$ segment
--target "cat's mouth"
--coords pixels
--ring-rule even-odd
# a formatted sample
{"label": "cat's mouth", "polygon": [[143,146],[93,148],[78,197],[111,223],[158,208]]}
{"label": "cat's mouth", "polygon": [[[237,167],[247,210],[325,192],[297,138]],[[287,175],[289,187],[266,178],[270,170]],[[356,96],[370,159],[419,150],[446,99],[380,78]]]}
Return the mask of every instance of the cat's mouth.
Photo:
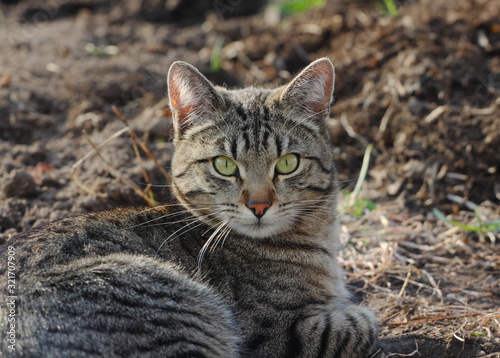
{"label": "cat's mouth", "polygon": [[234,230],[238,233],[248,237],[257,238],[265,238],[276,235],[283,231],[282,226],[275,222],[269,219],[259,218],[250,223],[239,223],[234,225]]}
{"label": "cat's mouth", "polygon": [[[285,221],[273,206],[262,215],[256,215],[246,207],[241,207],[236,211],[232,211],[229,215],[225,212],[219,213],[218,218],[219,223],[215,223],[215,226],[223,225],[220,228],[227,227],[232,231],[244,236],[247,237],[260,239],[275,236],[288,230],[287,224],[290,224],[290,218]],[[226,230],[220,229],[221,233]]]}

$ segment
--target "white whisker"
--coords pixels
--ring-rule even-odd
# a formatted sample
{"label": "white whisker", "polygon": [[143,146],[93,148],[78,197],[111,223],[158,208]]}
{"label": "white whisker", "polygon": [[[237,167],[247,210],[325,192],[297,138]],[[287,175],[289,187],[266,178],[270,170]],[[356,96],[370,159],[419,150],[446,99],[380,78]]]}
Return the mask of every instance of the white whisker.
{"label": "white whisker", "polygon": [[[179,229],[175,231],[164,240],[158,248],[155,257],[159,254],[159,252],[163,246],[165,244],[170,241],[174,238],[183,235],[192,230],[200,226],[204,225],[206,224],[202,221],[198,219],[200,218],[193,217],[191,222],[183,226]],[[215,217],[216,214],[211,213],[213,214],[209,214],[202,216],[203,219],[211,217]],[[194,224],[198,224],[191,227],[189,227],[193,225]],[[179,235],[175,234],[179,233]]]}
{"label": "white whisker", "polygon": [[202,264],[203,259],[206,252],[212,243],[212,242],[217,235],[228,223],[224,221],[218,224],[215,230],[208,239],[202,247],[198,256],[197,263],[198,269],[201,270]]}
{"label": "white whisker", "polygon": [[[165,219],[183,215],[186,214],[192,214],[194,210],[195,211],[200,211],[207,210],[210,208],[193,208],[195,209],[178,211],[150,219],[150,220],[142,222],[136,225],[130,226],[129,227],[129,228],[133,228],[141,226],[146,226],[146,225],[149,227],[163,225],[168,225],[178,223],[184,221],[182,220],[176,221],[160,222],[153,225],[148,225],[150,223]],[[184,220],[189,220],[194,218],[190,215]],[[145,211],[140,212],[143,213],[147,211]]]}

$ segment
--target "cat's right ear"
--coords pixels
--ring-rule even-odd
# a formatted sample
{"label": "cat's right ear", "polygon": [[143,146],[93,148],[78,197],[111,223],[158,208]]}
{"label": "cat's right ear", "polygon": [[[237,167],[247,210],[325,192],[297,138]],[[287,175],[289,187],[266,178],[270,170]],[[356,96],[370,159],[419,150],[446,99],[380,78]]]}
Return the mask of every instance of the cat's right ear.
{"label": "cat's right ear", "polygon": [[334,67],[328,58],[322,58],[315,61],[305,68],[285,89],[281,95],[280,100],[292,108],[296,109],[298,113],[305,113],[306,117],[304,120],[322,124],[328,119],[333,98],[335,75]]}
{"label": "cat's right ear", "polygon": [[196,124],[200,124],[215,116],[224,103],[223,99],[211,83],[194,66],[182,61],[176,61],[171,66],[168,73],[168,90],[170,107],[173,113],[174,127],[178,134]]}

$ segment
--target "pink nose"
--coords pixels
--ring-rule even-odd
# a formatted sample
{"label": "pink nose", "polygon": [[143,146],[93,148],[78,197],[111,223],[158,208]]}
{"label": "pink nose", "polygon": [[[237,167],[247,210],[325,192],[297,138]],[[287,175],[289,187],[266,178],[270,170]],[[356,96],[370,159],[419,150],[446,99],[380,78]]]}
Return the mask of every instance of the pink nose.
{"label": "pink nose", "polygon": [[253,203],[251,202],[247,204],[247,207],[249,207],[257,218],[261,218],[265,213],[267,210],[271,205],[271,203],[266,201],[267,202],[263,202]]}

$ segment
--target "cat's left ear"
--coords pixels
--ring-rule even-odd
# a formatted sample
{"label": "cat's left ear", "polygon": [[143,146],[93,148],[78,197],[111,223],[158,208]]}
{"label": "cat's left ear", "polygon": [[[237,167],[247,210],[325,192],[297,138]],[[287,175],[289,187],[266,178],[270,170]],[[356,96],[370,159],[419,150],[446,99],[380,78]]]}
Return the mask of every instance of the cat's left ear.
{"label": "cat's left ear", "polygon": [[335,77],[334,67],[328,58],[322,58],[313,62],[307,67],[288,85],[280,96],[280,100],[306,115],[304,119],[313,121],[319,124],[322,123],[328,119],[333,98],[333,94]]}

